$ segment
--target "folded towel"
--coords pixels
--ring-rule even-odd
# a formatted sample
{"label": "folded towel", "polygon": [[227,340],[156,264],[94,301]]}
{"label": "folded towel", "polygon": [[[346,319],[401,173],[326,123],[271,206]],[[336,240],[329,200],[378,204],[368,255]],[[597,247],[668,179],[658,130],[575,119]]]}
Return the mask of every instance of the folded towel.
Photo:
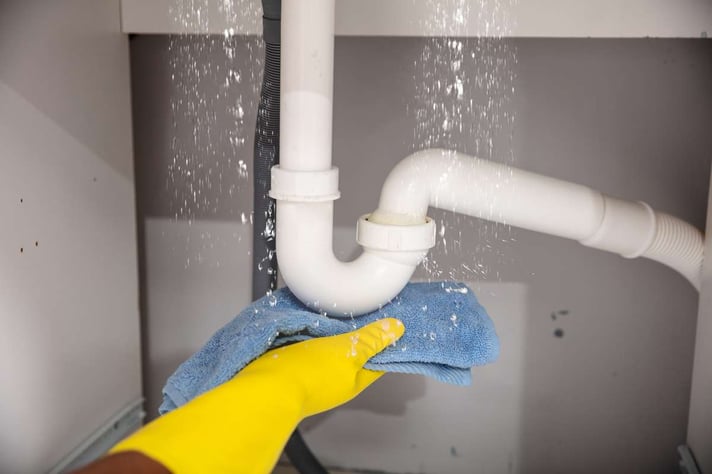
{"label": "folded towel", "polygon": [[201,394],[229,380],[249,363],[270,349],[294,342],[345,333],[385,317],[399,318],[405,325],[405,334],[397,343],[370,359],[365,367],[379,371],[426,375],[447,383],[458,385],[469,385],[471,381],[470,367],[492,362],[498,357],[499,343],[491,320],[470,289],[464,284],[448,282],[432,283],[411,283],[388,305],[367,315],[344,319],[335,319],[314,312],[306,307],[287,289],[282,289],[253,303],[213,336],[203,348],[181,365],[169,379],[163,390],[164,400],[159,410],[163,414],[175,409]]}

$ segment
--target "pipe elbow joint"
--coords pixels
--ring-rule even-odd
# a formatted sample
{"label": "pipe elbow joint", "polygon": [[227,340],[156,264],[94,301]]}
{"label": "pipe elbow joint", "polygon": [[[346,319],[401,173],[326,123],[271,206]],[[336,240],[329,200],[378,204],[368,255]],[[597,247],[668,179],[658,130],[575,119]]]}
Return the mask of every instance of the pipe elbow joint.
{"label": "pipe elbow joint", "polygon": [[456,152],[440,149],[427,149],[412,154],[399,162],[389,174],[383,186],[379,202],[379,207],[370,217],[371,221],[385,224],[408,225],[422,224],[427,221],[427,211],[436,192],[434,188],[433,175],[439,174],[452,163]]}
{"label": "pipe elbow joint", "polygon": [[288,250],[280,249],[278,244],[278,252],[282,277],[294,295],[309,308],[332,316],[345,318],[369,313],[378,309],[389,302],[406,286],[419,262],[425,255],[414,252],[401,256],[403,260],[381,252],[365,250],[357,259],[351,262],[340,262],[330,253],[310,254],[294,249]]}
{"label": "pipe elbow joint", "polygon": [[297,298],[310,308],[337,317],[348,317],[367,313],[376,310],[394,298],[407,284],[418,265],[435,243],[435,223],[430,219],[424,224],[413,226],[386,225],[370,222],[368,216],[361,217],[358,226],[358,241],[364,248],[363,253],[352,262],[341,262],[333,255],[333,200],[307,202],[291,200],[277,200],[277,256],[284,281]]}

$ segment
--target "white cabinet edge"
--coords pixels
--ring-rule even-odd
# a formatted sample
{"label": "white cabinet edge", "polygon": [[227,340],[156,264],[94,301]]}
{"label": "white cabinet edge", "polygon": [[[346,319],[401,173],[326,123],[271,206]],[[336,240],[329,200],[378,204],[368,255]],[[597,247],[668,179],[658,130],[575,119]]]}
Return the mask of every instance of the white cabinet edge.
{"label": "white cabinet edge", "polygon": [[[688,443],[702,472],[712,472],[712,452],[709,448],[712,444],[712,372],[711,368],[712,354],[712,264],[708,258],[703,265],[703,281],[700,298],[695,349],[695,354],[691,392],[688,432]],[[712,255],[712,187],[711,185],[708,208],[705,255]]]}
{"label": "white cabinet edge", "polygon": [[[337,0],[336,34],[343,36],[438,36],[547,37],[610,37],[641,37],[698,38],[712,35],[712,2],[700,0],[681,0],[674,2],[663,0],[539,0],[505,0],[484,2],[483,9],[478,6],[480,2],[468,2],[464,0]],[[127,33],[150,34],[188,33],[195,34],[222,34],[232,29],[233,34],[250,35],[261,35],[261,0],[202,0],[193,4],[201,6],[201,17],[187,20],[182,0],[122,0],[123,31]],[[443,12],[456,12],[463,5],[471,5],[467,22],[458,25],[443,16]]]}
{"label": "white cabinet edge", "polygon": [[80,468],[98,459],[105,454],[120,441],[140,428],[146,414],[143,409],[143,398],[140,398],[121,410],[87,438],[52,469],[48,474],[59,474]]}

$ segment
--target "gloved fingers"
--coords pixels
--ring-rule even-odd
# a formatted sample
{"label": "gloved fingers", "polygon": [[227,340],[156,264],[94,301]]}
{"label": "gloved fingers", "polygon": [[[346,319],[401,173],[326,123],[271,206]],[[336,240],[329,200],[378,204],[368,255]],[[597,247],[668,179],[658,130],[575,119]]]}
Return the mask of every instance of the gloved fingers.
{"label": "gloved fingers", "polygon": [[352,399],[383,374],[363,369],[364,364],[371,358],[399,339],[406,329],[398,319],[386,318],[367,325],[357,330],[336,336],[312,339],[281,348],[265,354],[250,364],[234,379],[237,383],[252,376],[265,380],[274,380],[273,385],[283,392],[289,387],[296,387],[294,392],[301,401],[301,417],[310,416],[336,407]]}
{"label": "gloved fingers", "polygon": [[369,359],[397,341],[403,335],[405,328],[402,322],[394,318],[386,318],[369,324],[356,331],[350,333],[351,349],[352,354],[355,358],[357,363],[362,367]]}

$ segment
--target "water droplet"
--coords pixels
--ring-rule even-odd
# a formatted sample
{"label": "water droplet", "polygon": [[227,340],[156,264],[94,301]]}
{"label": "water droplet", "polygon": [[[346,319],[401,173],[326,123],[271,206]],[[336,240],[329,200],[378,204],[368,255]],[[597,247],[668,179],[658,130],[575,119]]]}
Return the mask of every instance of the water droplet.
{"label": "water droplet", "polygon": [[[461,0],[445,3],[428,0],[438,14],[421,21],[419,26],[430,35],[413,61],[413,79],[417,92],[407,111],[417,124],[413,137],[412,149],[437,148],[449,149],[470,148],[471,154],[488,160],[510,162],[514,159],[512,140],[515,115],[511,111],[516,73],[516,48],[512,43],[497,40],[509,34],[513,20],[511,16],[513,0],[475,3]],[[441,237],[435,250],[423,261],[422,268],[430,280],[446,278],[457,281],[488,278],[489,268],[476,270],[475,264],[484,258],[495,263],[506,263],[502,249],[490,243],[504,241],[510,231],[508,227],[484,221],[480,222],[449,213],[442,222],[448,224],[448,238]],[[490,206],[495,200],[497,186],[505,184],[512,174],[502,173],[501,178],[482,191]],[[453,252],[466,266],[444,267],[438,260]],[[473,25],[478,28],[479,38],[462,39]]]}

